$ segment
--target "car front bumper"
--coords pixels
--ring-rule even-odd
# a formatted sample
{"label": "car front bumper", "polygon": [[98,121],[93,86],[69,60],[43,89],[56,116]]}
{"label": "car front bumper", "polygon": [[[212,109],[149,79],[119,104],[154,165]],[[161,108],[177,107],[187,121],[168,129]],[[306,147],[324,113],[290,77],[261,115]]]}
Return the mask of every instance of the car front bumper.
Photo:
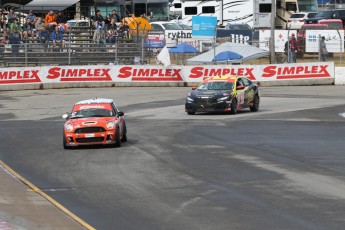
{"label": "car front bumper", "polygon": [[187,101],[185,105],[185,111],[188,112],[227,112],[231,111],[231,101],[216,101],[211,103],[207,102],[205,103],[201,103],[189,102]]}
{"label": "car front bumper", "polygon": [[66,146],[71,146],[92,145],[105,145],[114,144],[116,143],[115,138],[116,133],[113,131],[105,131],[107,132],[89,133],[82,133],[78,134],[72,133],[66,133],[64,134],[66,139]]}

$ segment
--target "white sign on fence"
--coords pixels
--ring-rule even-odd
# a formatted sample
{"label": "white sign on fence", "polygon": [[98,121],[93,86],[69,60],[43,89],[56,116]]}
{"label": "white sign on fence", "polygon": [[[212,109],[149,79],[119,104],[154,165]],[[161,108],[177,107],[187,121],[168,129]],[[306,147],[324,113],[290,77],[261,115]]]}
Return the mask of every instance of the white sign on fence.
{"label": "white sign on fence", "polygon": [[[275,52],[284,52],[284,49],[286,41],[288,41],[288,36],[290,36],[294,33],[296,37],[297,35],[297,31],[295,30],[275,30]],[[260,30],[259,35],[259,47],[265,50],[269,51],[269,43],[271,35],[271,31],[269,30]]]}
{"label": "white sign on fence", "polygon": [[324,36],[325,36],[325,41],[328,52],[337,53],[344,52],[344,30],[338,30],[340,31],[334,30],[306,30],[306,40],[305,38],[306,46],[306,52],[314,52],[318,53],[319,51],[319,37]]}

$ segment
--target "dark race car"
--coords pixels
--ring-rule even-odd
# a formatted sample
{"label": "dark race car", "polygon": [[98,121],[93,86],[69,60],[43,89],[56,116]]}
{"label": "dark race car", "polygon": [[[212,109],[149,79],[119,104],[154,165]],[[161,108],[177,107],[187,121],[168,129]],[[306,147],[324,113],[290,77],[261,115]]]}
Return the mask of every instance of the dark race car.
{"label": "dark race car", "polygon": [[216,76],[214,77],[206,78],[200,83],[198,87],[193,87],[191,92],[186,96],[185,110],[189,115],[193,115],[197,112],[229,112],[235,115],[239,109],[250,108],[251,111],[255,112],[259,110],[260,97],[258,87],[258,85],[245,77],[229,76]]}

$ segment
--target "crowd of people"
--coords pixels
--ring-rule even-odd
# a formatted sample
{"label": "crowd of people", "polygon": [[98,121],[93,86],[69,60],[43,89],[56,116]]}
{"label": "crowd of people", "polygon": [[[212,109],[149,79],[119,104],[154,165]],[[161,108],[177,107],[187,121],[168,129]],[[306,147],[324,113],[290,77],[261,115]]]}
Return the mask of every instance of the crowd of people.
{"label": "crowd of people", "polygon": [[[51,10],[43,17],[36,16],[34,12],[31,9],[25,18],[25,22],[20,23],[20,18],[14,11],[13,7],[6,15],[2,9],[0,9],[0,29],[3,33],[1,44],[11,44],[15,54],[17,51],[17,47],[22,43],[37,43],[49,45],[53,47],[59,47],[64,48],[65,43],[63,33],[68,30],[67,20],[62,11],[55,12]],[[112,44],[116,43],[118,37],[125,38],[129,38],[130,36],[129,30],[130,30],[128,23],[119,16],[116,10],[112,10],[112,14],[108,14],[105,18],[101,15],[101,11],[97,9],[95,16],[93,17],[94,25],[94,29],[93,40],[95,44]]]}
{"label": "crowd of people", "polygon": [[103,17],[100,10],[97,10],[94,19],[94,23],[95,29],[93,37],[93,41],[97,44],[104,44],[108,43],[112,44],[117,42],[116,41],[118,37],[125,38],[129,38],[130,36],[129,30],[130,30],[128,23],[124,20],[118,15],[116,10],[112,10],[112,14],[107,14],[106,18]]}
{"label": "crowd of people", "polygon": [[0,44],[12,44],[12,51],[14,59],[17,55],[19,50],[19,45],[23,43],[37,43],[49,45],[53,47],[59,46],[62,50],[64,48],[65,42],[63,38],[63,34],[68,28],[66,23],[67,21],[65,17],[61,11],[56,13],[52,10],[49,11],[44,18],[36,16],[31,9],[25,18],[25,21],[22,25],[19,23],[20,19],[18,15],[14,11],[14,9],[10,9],[6,16],[3,10],[4,9],[0,9],[0,29],[3,34]]}

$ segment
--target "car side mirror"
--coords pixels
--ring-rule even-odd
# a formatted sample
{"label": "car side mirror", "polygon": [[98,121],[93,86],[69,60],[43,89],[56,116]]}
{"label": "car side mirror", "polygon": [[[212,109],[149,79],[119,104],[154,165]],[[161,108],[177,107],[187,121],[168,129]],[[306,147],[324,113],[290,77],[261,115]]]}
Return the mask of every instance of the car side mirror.
{"label": "car side mirror", "polygon": [[65,113],[67,114],[63,114],[62,117],[64,119],[69,119],[70,115],[69,113]]}
{"label": "car side mirror", "polygon": [[192,90],[196,90],[197,88],[197,86],[193,86],[192,89]]}
{"label": "car side mirror", "polygon": [[124,112],[119,111],[118,114],[118,116],[121,116],[119,117],[124,116]]}
{"label": "car side mirror", "polygon": [[236,87],[237,90],[241,90],[245,88],[246,87],[241,85]]}

